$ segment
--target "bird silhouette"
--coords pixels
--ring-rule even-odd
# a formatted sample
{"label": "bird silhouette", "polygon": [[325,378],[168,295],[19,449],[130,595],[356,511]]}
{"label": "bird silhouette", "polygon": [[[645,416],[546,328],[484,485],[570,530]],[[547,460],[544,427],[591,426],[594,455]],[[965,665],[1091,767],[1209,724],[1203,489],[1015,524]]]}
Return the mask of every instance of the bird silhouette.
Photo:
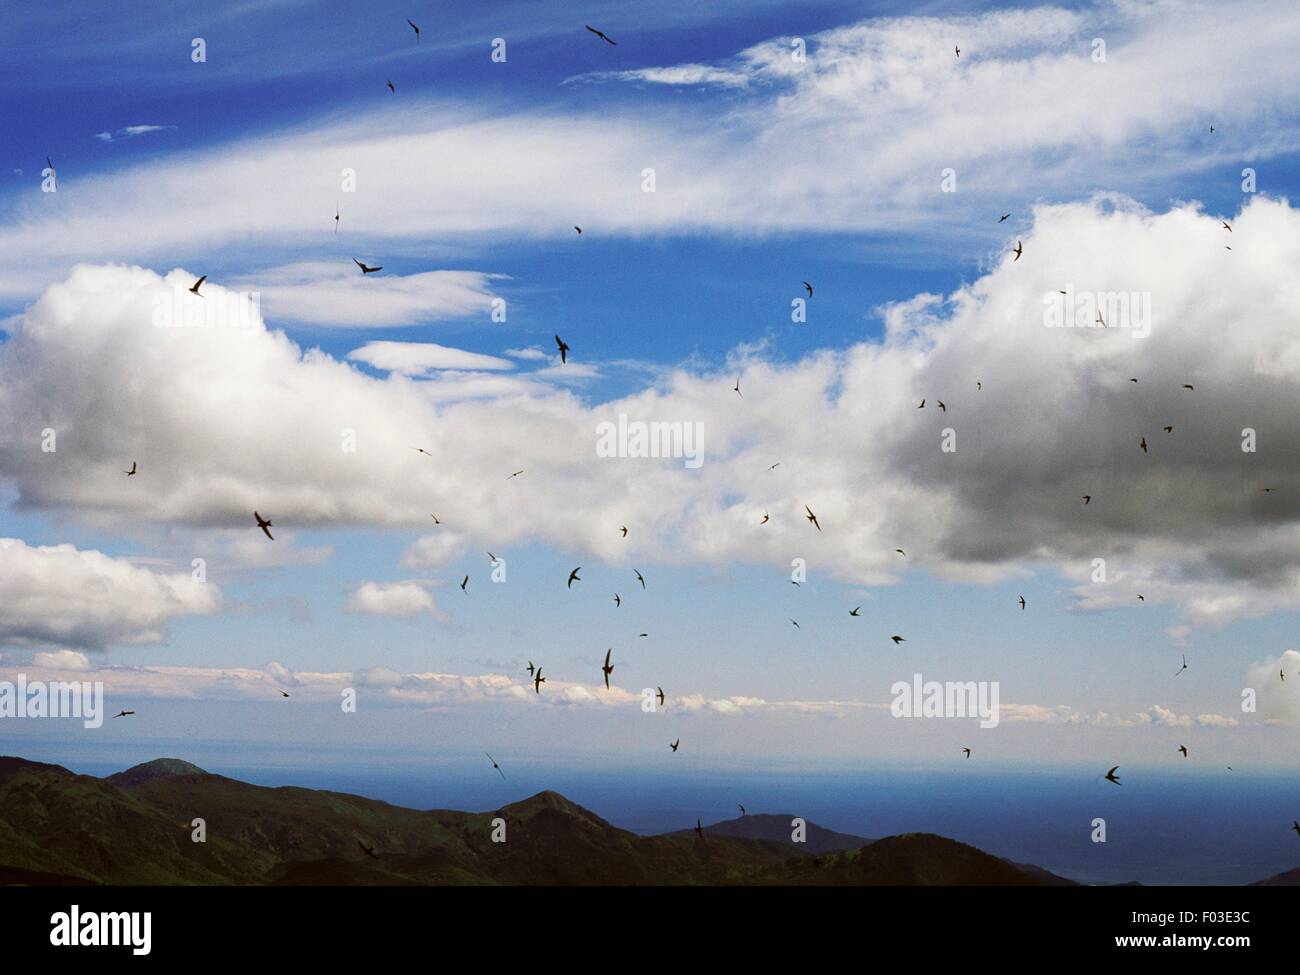
{"label": "bird silhouette", "polygon": [[1011,215],[1011,213],[1006,213],[999,218],[998,223],[1005,222]]}
{"label": "bird silhouette", "polygon": [[1017,261],[1022,254],[1022,245],[1020,241],[1018,241],[1017,246],[1014,251],[1014,255],[1013,262]]}
{"label": "bird silhouette", "polygon": [[617,608],[621,607],[621,596],[617,593],[614,594],[614,599],[616,607]]}
{"label": "bird silhouette", "polygon": [[1120,766],[1114,766],[1105,774],[1105,779],[1115,784],[1120,785],[1119,777],[1115,774]]}
{"label": "bird silhouette", "polygon": [[1182,666],[1178,672],[1176,672],[1175,676],[1180,675],[1184,671],[1188,669],[1188,665],[1186,661],[1185,654],[1182,654]]}
{"label": "bird silhouette", "polygon": [[137,474],[137,463],[133,460],[132,468],[129,471],[123,472],[126,476],[133,476]]}
{"label": "bird silhouette", "polygon": [[1184,758],[1188,757],[1188,751],[1185,745],[1180,744],[1178,750],[1182,754]]}
{"label": "bird silhouette", "polygon": [[733,389],[737,394],[741,398],[743,398],[740,388],[740,377],[738,376],[735,384]]}
{"label": "bird silhouette", "polygon": [[738,803],[738,807],[742,816],[747,815],[745,807],[741,804]]}
{"label": "bird silhouette", "polygon": [[358,845],[363,852],[369,857],[378,859],[373,847],[369,847],[360,841],[358,839]]}
{"label": "bird silhouette", "polygon": [[269,539],[274,540],[272,535],[269,529],[274,526],[271,521],[263,518],[255,511],[254,513],[257,525]]}
{"label": "bird silhouette", "polygon": [[1018,601],[1022,612],[1025,608],[1026,602],[1023,596],[1020,596]]}
{"label": "bird silhouette", "polygon": [[420,39],[420,28],[412,21],[408,17],[407,21],[408,25],[412,28],[415,34],[418,44]]}
{"label": "bird silhouette", "polygon": [[805,509],[807,513],[806,519],[814,525],[820,533],[821,529],[817,517],[806,504]]}
{"label": "bird silhouette", "polygon": [[971,756],[971,750],[969,747],[965,747],[961,750],[963,750],[965,759],[969,759]]}
{"label": "bird silhouette", "polygon": [[199,290],[202,285],[206,280],[206,274],[197,279],[193,285],[187,290],[199,297],[204,297]]}
{"label": "bird silhouette", "polygon": [[807,292],[809,298],[813,297],[813,286],[807,281],[802,281],[803,285]]}
{"label": "bird silhouette", "polygon": [[546,678],[542,676],[542,668],[539,666],[536,671],[534,678],[535,693],[540,695],[540,683],[546,682]]}
{"label": "bird silhouette", "polygon": [[849,616],[856,617],[861,616],[859,611],[861,607],[859,605],[849,612]]}
{"label": "bird silhouette", "polygon": [[659,705],[663,706],[665,702],[665,695],[663,690],[661,686],[657,686],[657,697]]}
{"label": "bird silhouette", "polygon": [[905,638],[899,635],[894,635],[890,638],[896,645],[902,642],[906,642]]}
{"label": "bird silhouette", "polygon": [[639,571],[634,569],[634,574],[644,590],[646,587],[645,581],[642,575]]}
{"label": "bird silhouette", "polygon": [[485,754],[489,759],[491,763],[493,768],[498,771],[502,778],[505,779],[504,773],[501,769],[498,763],[493,759],[491,755],[485,752]]}
{"label": "bird silhouette", "polygon": [[610,687],[609,681],[610,675],[614,667],[611,662],[612,648],[609,648],[606,655],[605,662],[602,668],[606,689]]}
{"label": "bird silhouette", "polygon": [[580,566],[573,569],[569,575],[566,585],[566,588],[571,589],[573,581],[582,581],[578,574],[577,574],[581,568]]}
{"label": "bird silhouette", "polygon": [[562,364],[567,364],[567,353],[571,348],[557,335],[554,336],[556,344],[562,360]]}
{"label": "bird silhouette", "polygon": [[383,270],[381,266],[371,267],[353,257],[354,263],[361,269],[363,276]]}
{"label": "bird silhouette", "polygon": [[117,718],[134,715],[136,713],[132,710],[121,710],[118,714],[113,716],[113,718]]}
{"label": "bird silhouette", "polygon": [[618,43],[612,39],[600,30],[589,25],[585,25],[587,30],[606,42],[611,45],[615,45]]}
{"label": "bird silhouette", "polygon": [[467,592],[467,585],[470,577],[467,573],[464,577],[460,586],[463,592]]}
{"label": "bird silhouette", "polygon": [[395,87],[391,80],[387,80],[386,85],[390,91],[390,92],[395,93]]}
{"label": "bird silhouette", "polygon": [[672,752],[676,753],[680,744],[680,738],[679,738],[669,745]]}

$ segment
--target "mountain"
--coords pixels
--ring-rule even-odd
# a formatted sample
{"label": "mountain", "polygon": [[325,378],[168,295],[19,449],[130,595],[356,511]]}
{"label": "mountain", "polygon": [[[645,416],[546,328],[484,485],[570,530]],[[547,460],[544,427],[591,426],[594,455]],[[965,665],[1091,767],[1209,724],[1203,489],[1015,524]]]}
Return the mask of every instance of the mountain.
{"label": "mountain", "polygon": [[[821,854],[856,849],[873,841],[866,838],[833,831],[812,823],[805,823],[805,843],[796,843],[792,838],[794,816],[774,814],[746,814],[737,818],[720,822],[704,827],[707,837],[716,835],[742,839],[773,841],[787,846],[791,851],[812,854]],[[693,835],[693,829],[686,829],[668,835]]]}
{"label": "mountain", "polygon": [[[0,883],[387,885],[420,884],[758,884],[1021,884],[1070,883],[1037,868],[1018,866],[960,843],[925,833],[871,841],[807,824],[808,844],[790,843],[790,816],[752,815],[707,827],[701,840],[692,830],[645,837],[619,828],[555,792],[543,792],[492,812],[417,811],[349,794],[289,787],[269,789],[211,773],[178,759],[159,759],[104,778],[78,775],[58,766],[0,757]],[[195,818],[204,820],[207,842],[192,842]],[[503,823],[506,842],[493,842],[494,830]]]}
{"label": "mountain", "polygon": [[1296,868],[1291,870],[1277,874],[1267,879],[1255,882],[1250,886],[1300,886],[1300,868]]}

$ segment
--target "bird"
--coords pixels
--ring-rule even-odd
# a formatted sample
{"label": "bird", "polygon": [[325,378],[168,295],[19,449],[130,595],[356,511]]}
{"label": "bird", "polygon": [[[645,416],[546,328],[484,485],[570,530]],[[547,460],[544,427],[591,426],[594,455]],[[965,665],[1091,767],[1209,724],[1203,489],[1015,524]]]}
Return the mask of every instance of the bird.
{"label": "bird", "polygon": [[460,586],[463,592],[467,592],[467,584],[470,578],[468,574],[464,576],[464,577]]}
{"label": "bird", "polygon": [[965,759],[969,759],[971,756],[971,750],[969,747],[965,747],[961,750],[963,750]]}
{"label": "bird", "polygon": [[982,382],[981,382],[977,380],[977,391],[982,391]]}
{"label": "bird", "polygon": [[902,555],[900,556],[906,557],[905,551],[900,548],[896,548],[895,551],[896,553]]}
{"label": "bird", "polygon": [[429,515],[434,521],[436,525],[440,525],[441,521],[433,514]]}
{"label": "bird", "polygon": [[1188,757],[1188,751],[1185,745],[1180,744],[1178,750],[1182,754],[1184,758]]}
{"label": "bird", "polygon": [[860,616],[860,605],[849,612],[849,616],[856,617]]}
{"label": "bird", "polygon": [[382,266],[371,267],[358,260],[353,258],[354,262],[360,269],[364,275],[377,272],[382,270]]}
{"label": "bird", "polygon": [[673,753],[676,753],[680,744],[680,738],[677,738],[674,742],[670,744],[670,748]]}
{"label": "bird", "polygon": [[808,297],[812,297],[814,289],[812,285],[806,281],[802,281],[803,285],[807,292]]}
{"label": "bird", "polygon": [[768,523],[770,517],[769,513],[765,510],[762,520],[760,521],[760,525]]}
{"label": "bird", "polygon": [[1175,676],[1179,675],[1188,668],[1188,667],[1184,653],[1182,656],[1182,666],[1178,672],[1176,672]]}
{"label": "bird", "polygon": [[1140,447],[1144,453],[1144,454],[1148,452],[1148,447],[1144,437],[1140,440]]}
{"label": "bird", "polygon": [[255,511],[254,514],[258,526],[270,540],[274,540],[269,528],[274,527],[271,521],[262,518],[259,513]]}
{"label": "bird", "polygon": [[663,706],[665,702],[665,695],[663,690],[661,686],[656,686],[657,693],[657,697],[659,705]]}
{"label": "bird", "polygon": [[890,638],[896,645],[902,642],[906,642],[905,638],[899,635],[894,635]]}
{"label": "bird", "polygon": [[1280,668],[1279,673],[1280,680],[1284,682],[1285,680],[1285,676],[1284,671]]}
{"label": "bird", "polygon": [[516,478],[524,473],[525,471],[521,469],[512,473],[512,474],[508,476],[507,480]]}
{"label": "bird", "polygon": [[740,388],[740,377],[738,376],[735,384],[733,388],[737,395],[743,398]]}
{"label": "bird", "polygon": [[946,406],[942,400],[937,400],[936,404],[941,410],[941,411],[946,413]]}
{"label": "bird", "polygon": [[1273,487],[1265,487],[1260,489],[1262,493],[1271,493],[1277,489]]}
{"label": "bird", "polygon": [[542,669],[539,665],[534,676],[535,693],[540,695],[540,683],[546,682],[546,678],[542,676]]}
{"label": "bird", "polygon": [[408,17],[407,21],[408,25],[412,28],[415,34],[418,44],[420,39],[420,28],[412,21]]}
{"label": "bird", "polygon": [[498,763],[493,759],[491,755],[485,752],[485,754],[489,759],[491,763],[493,768],[499,772],[504,781],[505,778],[504,773],[501,769]]}
{"label": "bird", "polygon": [[626,537],[628,533],[628,529],[627,526],[621,526],[620,530],[622,537]]}
{"label": "bird", "polygon": [[1022,244],[1018,239],[1017,246],[1014,251],[1015,257],[1013,258],[1013,262],[1018,260],[1022,253]]}
{"label": "bird", "polygon": [[494,554],[489,551],[486,553],[489,558],[491,564],[496,565],[499,560]]}
{"label": "bird", "polygon": [[1209,131],[1212,135],[1215,131],[1215,127],[1211,124],[1209,127]]}
{"label": "bird", "polygon": [[1232,232],[1232,228],[1227,221],[1222,221],[1222,227],[1228,231],[1228,232]]}
{"label": "bird", "polygon": [[282,697],[286,699],[290,697],[289,693],[283,690],[284,689],[279,689],[280,694],[281,692]]}
{"label": "bird", "polygon": [[1300,836],[1300,821],[1293,821],[1293,830]]}
{"label": "bird", "polygon": [[614,595],[614,599],[616,607],[617,608],[621,607],[621,598],[620,594],[616,593]]}
{"label": "bird", "polygon": [[582,567],[580,566],[573,569],[569,575],[567,580],[566,587],[570,589],[574,581],[582,581],[578,574],[577,574]]}
{"label": "bird", "polygon": [[527,663],[527,669],[531,677],[534,673],[536,668],[535,667],[531,660]]}
{"label": "bird", "polygon": [[616,46],[617,42],[612,39],[600,30],[597,29],[589,25],[585,25],[587,30],[608,43]]}
{"label": "bird", "polygon": [[636,577],[642,586],[643,591],[646,587],[645,581],[642,575],[639,571],[634,569],[634,573]]}
{"label": "bird", "polygon": [[369,847],[362,843],[358,839],[358,844],[360,848],[367,856],[378,859],[374,851],[373,847]]}
{"label": "bird", "polygon": [[1083,495],[1082,498],[1084,504],[1087,505],[1090,503],[1092,495]]}
{"label": "bird", "polygon": [[740,810],[742,816],[747,815],[745,807],[741,804],[738,803],[738,807]]}
{"label": "bird", "polygon": [[206,274],[197,279],[193,285],[187,290],[191,293],[200,297],[204,297],[199,290],[202,285],[206,280]]}
{"label": "bird", "polygon": [[47,154],[47,168],[54,172],[55,169],[49,156]]}
{"label": "bird", "polygon": [[1026,602],[1022,594],[1019,598],[1019,604],[1022,611],[1025,610]]}
{"label": "bird", "polygon": [[1174,428],[1173,425],[1168,425],[1163,427],[1164,432],[1168,433],[1172,433]]}
{"label": "bird", "polygon": [[955,46],[955,53],[956,57],[960,58],[960,47],[956,45]]}
{"label": "bird", "polygon": [[554,336],[556,344],[562,360],[562,364],[567,364],[567,353],[571,348],[557,335]]}
{"label": "bird", "polygon": [[126,716],[130,716],[135,714],[135,712],[131,710],[121,710],[118,714],[113,716],[113,718],[117,718]]}
{"label": "bird", "polygon": [[1006,213],[999,218],[998,223],[1005,222],[1011,215],[1011,213]]}
{"label": "bird", "polygon": [[1194,386],[1191,384],[1182,384],[1182,388],[1189,390],[1194,390]]}
{"label": "bird", "polygon": [[780,462],[776,462],[768,468],[768,471],[774,470],[776,468],[780,466]]}
{"label": "bird", "polygon": [[918,405],[917,408],[920,409],[925,407],[926,400],[924,397]]}
{"label": "bird", "polygon": [[386,84],[391,93],[395,93],[395,87],[391,80],[387,80]]}
{"label": "bird", "polygon": [[605,662],[602,668],[606,689],[609,689],[609,678],[614,668],[610,661],[612,653],[612,648],[609,648],[606,655]]}
{"label": "bird", "polygon": [[412,447],[413,450],[429,457],[432,459],[433,455],[425,449],[420,447]]}
{"label": "bird", "polygon": [[1138,379],[1136,378],[1130,378],[1130,382],[1134,383],[1138,383]]}
{"label": "bird", "polygon": [[1139,601],[1145,602],[1145,598],[1143,594],[1137,593],[1137,597]]}
{"label": "bird", "polygon": [[575,225],[574,228],[578,235],[581,236],[583,232],[580,226]]}
{"label": "bird", "polygon": [[1099,310],[1095,320],[1097,324],[1100,324],[1104,328],[1108,328]]}
{"label": "bird", "polygon": [[130,471],[123,472],[127,477],[136,475],[137,471],[137,464],[134,460]]}
{"label": "bird", "polygon": [[339,225],[340,215],[340,209],[336,204],[336,213],[334,219],[335,225],[334,232],[336,236],[337,234]]}
{"label": "bird", "polygon": [[809,521],[816,527],[819,532],[821,531],[819,523],[816,516],[806,504],[805,509],[807,513],[806,518]]}
{"label": "bird", "polygon": [[1114,766],[1105,774],[1105,779],[1114,783],[1115,784],[1120,785],[1119,777],[1115,774],[1120,766]]}
{"label": "bird", "polygon": [[801,628],[798,622],[791,618],[790,621],[794,626],[796,628],[801,629]]}

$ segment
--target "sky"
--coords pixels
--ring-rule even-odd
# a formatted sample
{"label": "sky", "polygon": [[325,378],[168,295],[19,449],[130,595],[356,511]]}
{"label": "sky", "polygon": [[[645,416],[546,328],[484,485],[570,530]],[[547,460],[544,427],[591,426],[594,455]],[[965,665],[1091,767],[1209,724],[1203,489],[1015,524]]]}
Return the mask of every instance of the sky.
{"label": "sky", "polygon": [[[772,3],[370,4],[363,18],[335,3],[290,1],[253,4],[136,3],[105,16],[97,5],[4,6],[0,55],[0,569],[0,680],[102,680],[109,710],[136,713],[95,730],[57,719],[0,721],[0,750],[48,760],[106,754],[307,749],[323,767],[367,754],[506,758],[742,769],[965,762],[1104,770],[1111,765],[1288,768],[1300,757],[1300,655],[1292,641],[1300,602],[1300,445],[1291,410],[1300,388],[1300,214],[1289,201],[1300,181],[1300,11],[1286,3],[1118,2],[1070,5]],[[1001,720],[895,717],[893,686],[914,679],[997,684]],[[603,442],[622,419],[691,433],[676,457],[636,457],[635,441]],[[644,689],[663,687],[665,706],[646,711]]]}

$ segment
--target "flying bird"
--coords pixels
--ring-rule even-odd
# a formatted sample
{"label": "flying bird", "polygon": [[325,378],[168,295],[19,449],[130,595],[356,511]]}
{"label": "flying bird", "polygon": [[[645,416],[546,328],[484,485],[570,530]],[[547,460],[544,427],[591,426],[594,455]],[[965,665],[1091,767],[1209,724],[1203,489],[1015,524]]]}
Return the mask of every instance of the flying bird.
{"label": "flying bird", "polygon": [[860,605],[849,612],[849,615],[853,617],[860,617]]}
{"label": "flying bird", "polygon": [[1013,262],[1018,260],[1022,253],[1022,244],[1018,239],[1016,250],[1015,248]]}
{"label": "flying bird", "polygon": [[1089,504],[1091,500],[1092,495],[1083,495],[1082,499],[1085,506]]}
{"label": "flying bird", "polygon": [[965,747],[961,750],[963,750],[965,759],[969,759],[971,756],[971,750],[969,747]]}
{"label": "flying bird", "polygon": [[670,745],[672,752],[676,753],[678,749],[680,742],[680,737],[672,743]]}
{"label": "flying bird", "polygon": [[1019,604],[1022,611],[1025,610],[1026,602],[1022,594],[1019,598]]}
{"label": "flying bird", "polygon": [[281,692],[282,697],[286,699],[290,697],[289,693],[284,691],[283,689],[279,689],[280,694]]}
{"label": "flying bird", "polygon": [[464,577],[460,586],[463,592],[467,592],[467,584],[470,578],[468,574],[464,576]]}
{"label": "flying bird", "polygon": [[575,225],[574,228],[578,235],[582,235],[583,231],[582,231],[581,227]]}
{"label": "flying bird", "polygon": [[896,645],[902,642],[906,642],[905,638],[899,635],[894,635],[890,638]]}
{"label": "flying bird", "polygon": [[540,683],[547,681],[542,675],[542,669],[539,665],[534,676],[535,693],[540,695]]}
{"label": "flying bird", "polygon": [[697,824],[694,830],[701,842],[704,838],[701,821],[697,817]]}
{"label": "flying bird", "polygon": [[1144,437],[1140,440],[1140,447],[1144,453],[1144,454],[1148,452],[1148,447]]}
{"label": "flying bird", "polygon": [[665,695],[663,690],[661,686],[657,686],[657,696],[660,706],[663,706],[665,702]]}
{"label": "flying bird", "polygon": [[609,679],[614,667],[611,662],[612,648],[609,648],[606,655],[605,662],[602,668],[606,689],[609,689]]}
{"label": "flying bird", "polygon": [[1185,653],[1182,656],[1182,666],[1178,672],[1176,672],[1175,676],[1179,675],[1189,667],[1186,662]]}
{"label": "flying bird", "polygon": [[956,57],[960,57],[960,47],[955,45],[955,53]]}
{"label": "flying bird", "polygon": [[936,404],[941,410],[941,411],[946,413],[946,406],[942,400],[937,400]]}
{"label": "flying bird", "polygon": [[1232,232],[1232,228],[1227,221],[1222,221],[1222,227],[1228,231],[1228,232]]}
{"label": "flying bird", "polygon": [[621,598],[620,594],[616,593],[614,595],[614,600],[617,608],[621,607]]}
{"label": "flying bird", "polygon": [[809,521],[816,527],[819,532],[821,531],[819,523],[816,516],[806,504],[805,509],[807,513],[806,518]]}
{"label": "flying bird", "polygon": [[733,388],[737,395],[743,398],[740,388],[740,378],[739,375]]}
{"label": "flying bird", "polygon": [[535,667],[531,660],[528,661],[527,670],[531,676],[533,676],[536,668]]}
{"label": "flying bird", "polygon": [[738,807],[740,810],[742,816],[747,815],[745,807],[741,804],[738,803]]}
{"label": "flying bird", "polygon": [[117,718],[126,716],[130,716],[135,714],[135,712],[131,710],[121,710],[118,714],[113,716],[113,718]]}
{"label": "flying bird", "polygon": [[895,551],[896,553],[902,555],[900,556],[906,557],[905,551],[900,548],[896,548]]}
{"label": "flying bird", "polygon": [[508,476],[507,480],[513,479],[523,474],[525,471],[521,469],[512,473],[512,474]]}
{"label": "flying bird", "polygon": [[436,525],[440,525],[441,521],[433,514],[429,515],[434,521]]}
{"label": "flying bird", "polygon": [[571,348],[557,335],[554,336],[556,344],[562,360],[562,364],[567,364],[567,353]]}
{"label": "flying bird", "polygon": [[572,583],[575,581],[582,581],[578,575],[581,565],[572,570],[568,577],[566,588],[571,589]]}
{"label": "flying bird", "polygon": [[1011,213],[1006,213],[999,218],[998,223],[1005,222],[1011,215]]}
{"label": "flying bird", "polygon": [[273,527],[272,521],[264,519],[256,511],[254,512],[257,525],[269,539],[274,540],[269,528]]}
{"label": "flying bird", "polygon": [[497,770],[503,779],[504,781],[505,777],[504,774],[499,765],[492,757],[491,755],[485,752],[485,754],[489,759],[494,769]]}
{"label": "flying bird", "polygon": [[197,296],[204,297],[199,290],[202,285],[206,280],[206,274],[197,279],[193,285],[187,290]]}
{"label": "flying bird", "polygon": [[1137,597],[1139,601],[1145,602],[1145,598],[1142,594],[1138,593]]}
{"label": "flying bird", "polygon": [[1167,433],[1172,433],[1174,428],[1173,425],[1168,425],[1163,427],[1163,430]]}
{"label": "flying bird", "polygon": [[1114,766],[1105,774],[1105,779],[1115,784],[1120,785],[1119,777],[1115,774],[1120,766]]}
{"label": "flying bird", "polygon": [[780,466],[780,462],[778,462],[771,465],[768,469],[768,471],[774,470],[775,468]]}
{"label": "flying bird", "polygon": [[620,529],[622,537],[626,537],[628,533],[628,529],[627,526],[621,526],[621,529]]}
{"label": "flying bird", "polygon": [[1293,830],[1300,836],[1300,821],[1293,821]]}
{"label": "flying bird", "polygon": [[765,511],[762,519],[760,525],[768,523],[770,517],[769,512]]}
{"label": "flying bird", "polygon": [[597,29],[589,25],[585,25],[587,30],[608,43],[616,46],[617,42],[612,39],[600,30]]}
{"label": "flying bird", "polygon": [[1188,757],[1188,751],[1185,745],[1180,744],[1178,751],[1182,754],[1184,758]]}
{"label": "flying bird", "polygon": [[123,472],[127,477],[136,475],[137,471],[137,464],[134,460],[131,470]]}
{"label": "flying bird", "polygon": [[925,407],[926,400],[924,397],[918,405],[917,408],[920,409]]}
{"label": "flying bird", "polygon": [[408,17],[407,22],[408,24],[413,30],[417,39],[417,43],[419,43],[420,37],[420,28],[412,21]]}
{"label": "flying bird", "polygon": [[790,619],[790,622],[797,628],[801,629],[800,625],[794,619]]}
{"label": "flying bird", "polygon": [[387,80],[386,84],[391,93],[395,93],[395,87],[391,80]]}
{"label": "flying bird", "polygon": [[369,266],[358,260],[353,258],[354,262],[360,269],[364,275],[377,272],[382,270],[382,266]]}
{"label": "flying bird", "polygon": [[813,287],[808,281],[802,281],[803,284],[807,292],[808,297],[812,297],[813,293]]}
{"label": "flying bird", "polygon": [[334,219],[335,225],[334,232],[336,236],[337,234],[339,225],[340,215],[340,209],[336,204],[336,213]]}
{"label": "flying bird", "polygon": [[646,588],[645,580],[639,571],[634,569],[634,573],[636,577],[642,586],[643,590]]}
{"label": "flying bird", "polygon": [[1182,388],[1189,390],[1194,390],[1194,386],[1190,384],[1184,384],[1183,383]]}

